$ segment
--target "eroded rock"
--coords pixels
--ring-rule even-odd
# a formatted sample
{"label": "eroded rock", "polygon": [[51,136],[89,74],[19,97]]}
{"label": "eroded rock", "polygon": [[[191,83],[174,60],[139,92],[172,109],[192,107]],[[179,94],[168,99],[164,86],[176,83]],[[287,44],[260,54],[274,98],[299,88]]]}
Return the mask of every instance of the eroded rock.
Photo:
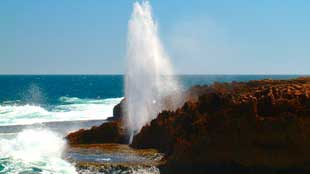
{"label": "eroded rock", "polygon": [[163,112],[154,120],[143,128],[139,134],[134,137],[132,147],[139,148],[155,148],[167,154],[167,163],[162,170],[167,173],[206,173],[204,172],[221,173],[248,172],[257,173],[279,173],[291,171],[295,171],[299,173],[308,173],[310,160],[310,109],[308,92],[310,89],[310,77],[290,80],[271,80],[251,81],[247,83],[236,82],[230,83],[216,83],[210,86],[198,86],[191,89],[199,92],[199,97],[195,96],[182,107],[174,112]]}

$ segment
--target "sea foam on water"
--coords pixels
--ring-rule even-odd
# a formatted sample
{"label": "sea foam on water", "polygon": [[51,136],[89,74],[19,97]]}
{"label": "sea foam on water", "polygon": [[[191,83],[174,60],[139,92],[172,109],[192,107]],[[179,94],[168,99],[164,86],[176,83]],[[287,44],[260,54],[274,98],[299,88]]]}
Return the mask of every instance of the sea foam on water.
{"label": "sea foam on water", "polygon": [[75,167],[61,158],[66,144],[65,140],[61,137],[54,133],[48,130],[44,129],[29,129],[18,133],[15,137],[11,138],[0,138],[0,167],[3,166],[0,172],[9,173],[42,173],[51,174],[55,173],[64,174],[76,174]]}
{"label": "sea foam on water", "polygon": [[[148,123],[157,116],[158,113],[164,109],[170,109],[175,107],[178,103],[177,99],[179,88],[178,82],[173,75],[173,70],[169,61],[169,58],[165,52],[158,35],[157,25],[153,20],[151,7],[148,1],[144,1],[141,3],[135,2],[131,18],[128,25],[127,59],[127,69],[125,83],[125,95],[127,108],[127,114],[126,121],[131,137],[131,141],[134,134],[138,133],[142,127]],[[168,104],[166,101],[170,95]]]}

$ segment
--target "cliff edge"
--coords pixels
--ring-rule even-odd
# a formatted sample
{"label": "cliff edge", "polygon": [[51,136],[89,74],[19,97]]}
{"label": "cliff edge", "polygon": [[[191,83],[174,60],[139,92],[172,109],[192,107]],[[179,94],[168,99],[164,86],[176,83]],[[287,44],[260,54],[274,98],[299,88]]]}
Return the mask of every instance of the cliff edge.
{"label": "cliff edge", "polygon": [[173,112],[167,111],[160,113],[158,117],[142,129],[134,138],[131,146],[137,148],[155,148],[165,153],[168,162],[162,169],[164,173],[186,173],[190,172],[201,173],[210,172],[217,173],[232,173],[236,172],[257,173],[280,173],[292,171],[299,173],[309,173],[310,162],[310,78],[300,78],[291,80],[265,80],[245,82],[217,83],[210,86],[195,86],[188,91],[188,100],[183,107]]}

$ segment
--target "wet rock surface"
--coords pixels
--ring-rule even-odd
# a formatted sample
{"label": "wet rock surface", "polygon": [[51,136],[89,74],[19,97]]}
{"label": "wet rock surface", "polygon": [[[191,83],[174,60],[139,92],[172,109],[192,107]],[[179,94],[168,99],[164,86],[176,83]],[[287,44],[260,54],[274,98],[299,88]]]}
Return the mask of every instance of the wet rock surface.
{"label": "wet rock surface", "polygon": [[89,174],[92,173],[96,174],[101,173],[113,173],[117,174],[120,173],[124,174],[139,173],[148,173],[152,174],[159,173],[159,168],[155,167],[164,162],[163,159],[163,154],[159,153],[154,149],[147,149],[139,150],[130,148],[128,145],[114,144],[97,144],[87,145],[74,145],[70,147],[66,150],[65,157],[70,162],[75,164],[77,171],[82,174],[85,173]]}

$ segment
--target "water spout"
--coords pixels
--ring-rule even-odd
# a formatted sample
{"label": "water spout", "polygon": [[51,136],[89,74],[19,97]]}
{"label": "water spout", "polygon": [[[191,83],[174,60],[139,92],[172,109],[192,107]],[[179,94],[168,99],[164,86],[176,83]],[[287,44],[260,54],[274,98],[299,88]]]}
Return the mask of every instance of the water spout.
{"label": "water spout", "polygon": [[[153,20],[151,7],[148,1],[144,1],[141,3],[135,2],[131,18],[128,25],[127,61],[127,69],[125,83],[125,92],[127,111],[126,121],[129,131],[131,140],[134,135],[140,131],[142,127],[148,123],[157,116],[158,113],[164,109],[172,109],[176,107],[178,103],[177,101],[179,89],[180,88],[174,74],[168,57],[164,50],[158,35],[157,25]],[[168,103],[168,95],[169,96],[169,102]]]}

